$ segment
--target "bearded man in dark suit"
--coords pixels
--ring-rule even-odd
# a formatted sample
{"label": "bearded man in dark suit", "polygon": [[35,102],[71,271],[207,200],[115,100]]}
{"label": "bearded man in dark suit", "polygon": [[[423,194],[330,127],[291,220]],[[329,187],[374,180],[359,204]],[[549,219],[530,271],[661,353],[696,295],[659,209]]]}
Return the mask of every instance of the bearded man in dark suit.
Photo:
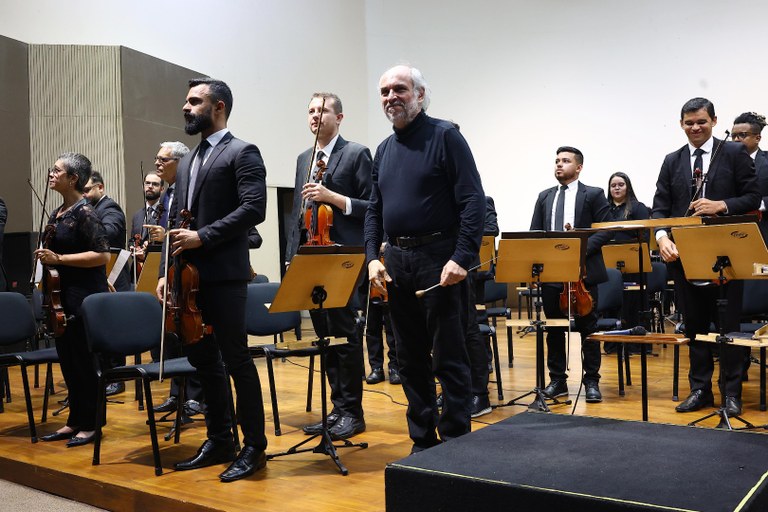
{"label": "bearded man in dark suit", "polygon": [[[176,470],[190,470],[234,460],[220,476],[221,481],[228,482],[243,478],[266,466],[263,400],[258,374],[248,350],[245,323],[247,284],[251,277],[248,248],[248,229],[264,221],[266,208],[266,171],[258,148],[233,136],[226,127],[233,101],[230,88],[220,80],[202,78],[189,81],[189,90],[183,109],[187,135],[201,134],[201,144],[179,161],[175,196],[169,216],[171,255],[181,255],[198,269],[200,282],[197,303],[205,324],[212,327],[213,332],[205,335],[198,343],[185,345],[184,350],[191,364],[197,368],[207,403],[206,421],[208,438],[193,457],[175,464]],[[243,433],[243,447],[237,458],[231,430],[233,423],[228,404],[229,383],[227,371],[234,381],[237,398],[237,414]],[[191,224],[186,228],[179,228],[183,208],[191,213]],[[165,296],[165,278],[160,277],[156,294],[162,301]]]}
{"label": "bearded man in dark suit", "polygon": [[[653,203],[652,218],[682,217],[690,213],[699,216],[744,214],[760,207],[760,196],[753,162],[743,144],[720,141],[711,135],[717,120],[713,103],[704,98],[692,98],[682,107],[680,123],[689,143],[665,157],[659,174]],[[675,409],[679,412],[691,412],[714,404],[711,381],[714,367],[711,344],[695,340],[696,335],[709,332],[711,322],[720,322],[715,313],[720,291],[715,285],[700,286],[687,280],[673,239],[667,230],[661,229],[655,233],[662,259],[667,263],[669,274],[674,279],[676,299],[683,315],[686,336],[690,338],[689,349],[690,364],[689,377],[691,394]],[[738,415],[741,411],[742,370],[747,348],[723,344],[720,353],[722,403],[729,415]],[[725,285],[724,295],[728,302],[724,328],[726,332],[738,331],[743,289],[743,281],[732,281]]]}
{"label": "bearded man in dark suit", "polygon": [[[583,166],[583,153],[575,147],[563,146],[556,150],[555,177],[561,185],[543,191],[539,194],[531,223],[530,230],[560,231],[575,228],[590,228],[592,223],[608,220],[610,208],[602,188],[585,185],[578,180]],[[587,336],[596,331],[596,314],[594,310],[590,314],[575,318],[576,330],[580,333],[583,358],[585,400],[589,403],[602,402],[602,397],[599,387],[601,357],[599,342],[586,340]],[[568,395],[564,328],[547,328],[547,363],[551,380],[542,392],[549,398]],[[601,248],[613,236],[607,231],[591,235],[588,240],[585,255],[586,274],[584,282],[593,298],[593,302],[597,305],[597,285],[608,280]],[[565,318],[559,307],[559,297],[563,285],[549,283],[542,286],[543,307],[547,318]]]}
{"label": "bearded man in dark suit", "polygon": [[[325,204],[333,209],[333,223],[330,229],[330,238],[336,244],[362,246],[364,216],[368,207],[371,188],[372,159],[369,149],[357,143],[345,140],[338,132],[343,117],[342,104],[337,95],[330,93],[314,93],[308,108],[308,124],[312,133],[317,135],[317,148],[310,148],[299,155],[297,162],[292,218],[294,222],[287,244],[286,257],[288,263],[303,242],[304,218],[299,219],[303,200],[315,205]],[[362,406],[362,377],[364,370],[362,331],[359,326],[355,309],[363,309],[366,299],[365,284],[362,279],[358,292],[348,307],[328,310],[330,333],[321,334],[347,338],[348,343],[331,348],[326,356],[328,378],[331,389],[333,408],[327,419],[330,434],[333,439],[346,439],[366,430]],[[309,165],[314,151],[316,163],[321,159],[327,168],[320,179],[312,179],[319,164]],[[304,426],[305,434],[314,435],[321,431],[322,423]],[[315,321],[315,328],[321,324]]]}

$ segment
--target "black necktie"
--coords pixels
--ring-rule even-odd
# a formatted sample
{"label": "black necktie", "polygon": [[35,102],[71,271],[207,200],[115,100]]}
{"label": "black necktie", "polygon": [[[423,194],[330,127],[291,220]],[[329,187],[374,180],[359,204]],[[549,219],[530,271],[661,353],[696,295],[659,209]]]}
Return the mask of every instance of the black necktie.
{"label": "black necktie", "polygon": [[196,184],[198,174],[203,165],[207,151],[211,146],[207,139],[203,139],[199,145],[198,153],[193,163],[190,174],[190,179],[187,202],[188,206],[192,204],[192,198]]}
{"label": "black necktie", "polygon": [[560,185],[559,193],[555,213],[555,231],[564,231],[564,214],[565,192],[568,188],[567,185]]}
{"label": "black necktie", "polygon": [[704,150],[698,147],[694,152],[695,158],[693,168],[693,174],[692,187],[693,185],[692,195],[695,199],[699,199],[703,197],[703,191],[702,189],[697,197],[695,192],[699,191],[702,186],[703,178],[703,160],[702,155],[704,154]]}

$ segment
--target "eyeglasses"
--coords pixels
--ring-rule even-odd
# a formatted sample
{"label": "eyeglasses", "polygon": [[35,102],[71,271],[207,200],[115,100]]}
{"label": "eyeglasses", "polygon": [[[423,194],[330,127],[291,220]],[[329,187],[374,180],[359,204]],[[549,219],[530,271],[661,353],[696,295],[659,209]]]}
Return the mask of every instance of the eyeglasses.
{"label": "eyeglasses", "polygon": [[162,163],[167,163],[174,160],[178,160],[178,158],[170,157],[166,157],[156,156],[155,159],[156,162],[159,161]]}
{"label": "eyeglasses", "polygon": [[161,185],[162,184],[153,182],[145,181],[144,184],[146,186],[157,187],[161,187]]}
{"label": "eyeglasses", "polygon": [[86,193],[88,193],[94,188],[90,186],[87,186],[83,188],[83,192]]}
{"label": "eyeglasses", "polygon": [[732,137],[733,140],[739,139],[743,139],[751,135],[756,135],[755,133],[749,132],[739,132],[737,133],[732,133],[731,137]]}
{"label": "eyeglasses", "polygon": [[66,173],[66,171],[62,169],[58,168],[54,166],[54,167],[48,169],[48,174],[51,175],[57,175],[61,173]]}

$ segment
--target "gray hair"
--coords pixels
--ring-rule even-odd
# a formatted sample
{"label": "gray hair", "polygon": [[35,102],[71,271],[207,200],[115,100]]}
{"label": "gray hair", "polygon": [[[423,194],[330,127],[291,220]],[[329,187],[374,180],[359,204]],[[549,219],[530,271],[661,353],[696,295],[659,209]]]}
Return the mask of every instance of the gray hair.
{"label": "gray hair", "polygon": [[77,181],[75,184],[75,189],[79,192],[83,192],[84,188],[91,177],[92,171],[92,165],[89,159],[80,153],[70,152],[66,152],[59,155],[57,160],[61,161],[67,174],[77,177]]}
{"label": "gray hair", "polygon": [[423,92],[423,97],[422,110],[427,111],[431,98],[431,90],[428,86],[421,71],[414,67],[410,66],[410,73],[414,89],[421,89]]}
{"label": "gray hair", "polygon": [[172,157],[180,159],[186,155],[190,150],[186,145],[181,142],[177,141],[171,142],[164,142],[160,144],[160,148],[165,148],[170,149]]}

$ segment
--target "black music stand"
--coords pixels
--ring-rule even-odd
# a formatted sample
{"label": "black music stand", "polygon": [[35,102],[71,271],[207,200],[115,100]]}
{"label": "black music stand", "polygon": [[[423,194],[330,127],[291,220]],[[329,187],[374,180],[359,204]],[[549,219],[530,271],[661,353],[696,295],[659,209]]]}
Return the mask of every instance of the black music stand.
{"label": "black music stand", "polygon": [[[687,280],[719,281],[720,289],[717,305],[720,332],[696,337],[702,341],[716,342],[720,352],[725,344],[738,344],[739,333],[725,333],[725,317],[727,306],[723,285],[729,280],[738,280],[751,279],[755,262],[768,260],[768,251],[756,223],[705,225],[693,227],[673,228],[672,231]],[[744,424],[746,428],[757,428],[739,416],[730,416],[726,411],[723,392],[724,380],[722,363],[719,368],[722,404],[719,409],[688,424],[690,427],[717,415],[721,420],[717,427],[733,430],[730,419],[735,419]]]}
{"label": "black music stand", "polygon": [[[320,322],[315,326],[319,338],[315,343],[319,350],[320,360],[322,431],[280,453],[268,455],[268,459],[299,453],[308,452],[324,454],[332,458],[342,475],[348,475],[348,470],[341,462],[336,448],[360,447],[364,449],[368,447],[367,443],[353,443],[348,440],[343,440],[343,445],[334,445],[328,430],[327,419],[326,388],[326,370],[325,353],[330,342],[329,337],[327,308],[346,307],[353,294],[360,276],[365,266],[365,257],[362,247],[336,246],[302,246],[292,260],[273,301],[269,309],[270,313],[318,309]],[[319,436],[321,442],[313,448],[300,448]]]}
{"label": "black music stand", "polygon": [[[554,232],[535,231],[516,233],[503,233],[499,243],[496,272],[496,281],[501,282],[536,282],[536,292],[534,301],[535,320],[511,321],[512,325],[524,325],[536,330],[536,385],[532,390],[497,407],[516,405],[526,406],[530,410],[550,412],[547,400],[553,405],[563,404],[568,405],[572,403],[570,399],[562,401],[545,397],[542,391],[545,387],[544,366],[544,331],[546,327],[566,327],[570,325],[570,319],[559,319],[543,320],[541,316],[542,308],[542,283],[579,281],[583,257],[582,242],[583,234],[572,232]],[[529,404],[520,403],[530,395],[534,395],[534,400]]]}

